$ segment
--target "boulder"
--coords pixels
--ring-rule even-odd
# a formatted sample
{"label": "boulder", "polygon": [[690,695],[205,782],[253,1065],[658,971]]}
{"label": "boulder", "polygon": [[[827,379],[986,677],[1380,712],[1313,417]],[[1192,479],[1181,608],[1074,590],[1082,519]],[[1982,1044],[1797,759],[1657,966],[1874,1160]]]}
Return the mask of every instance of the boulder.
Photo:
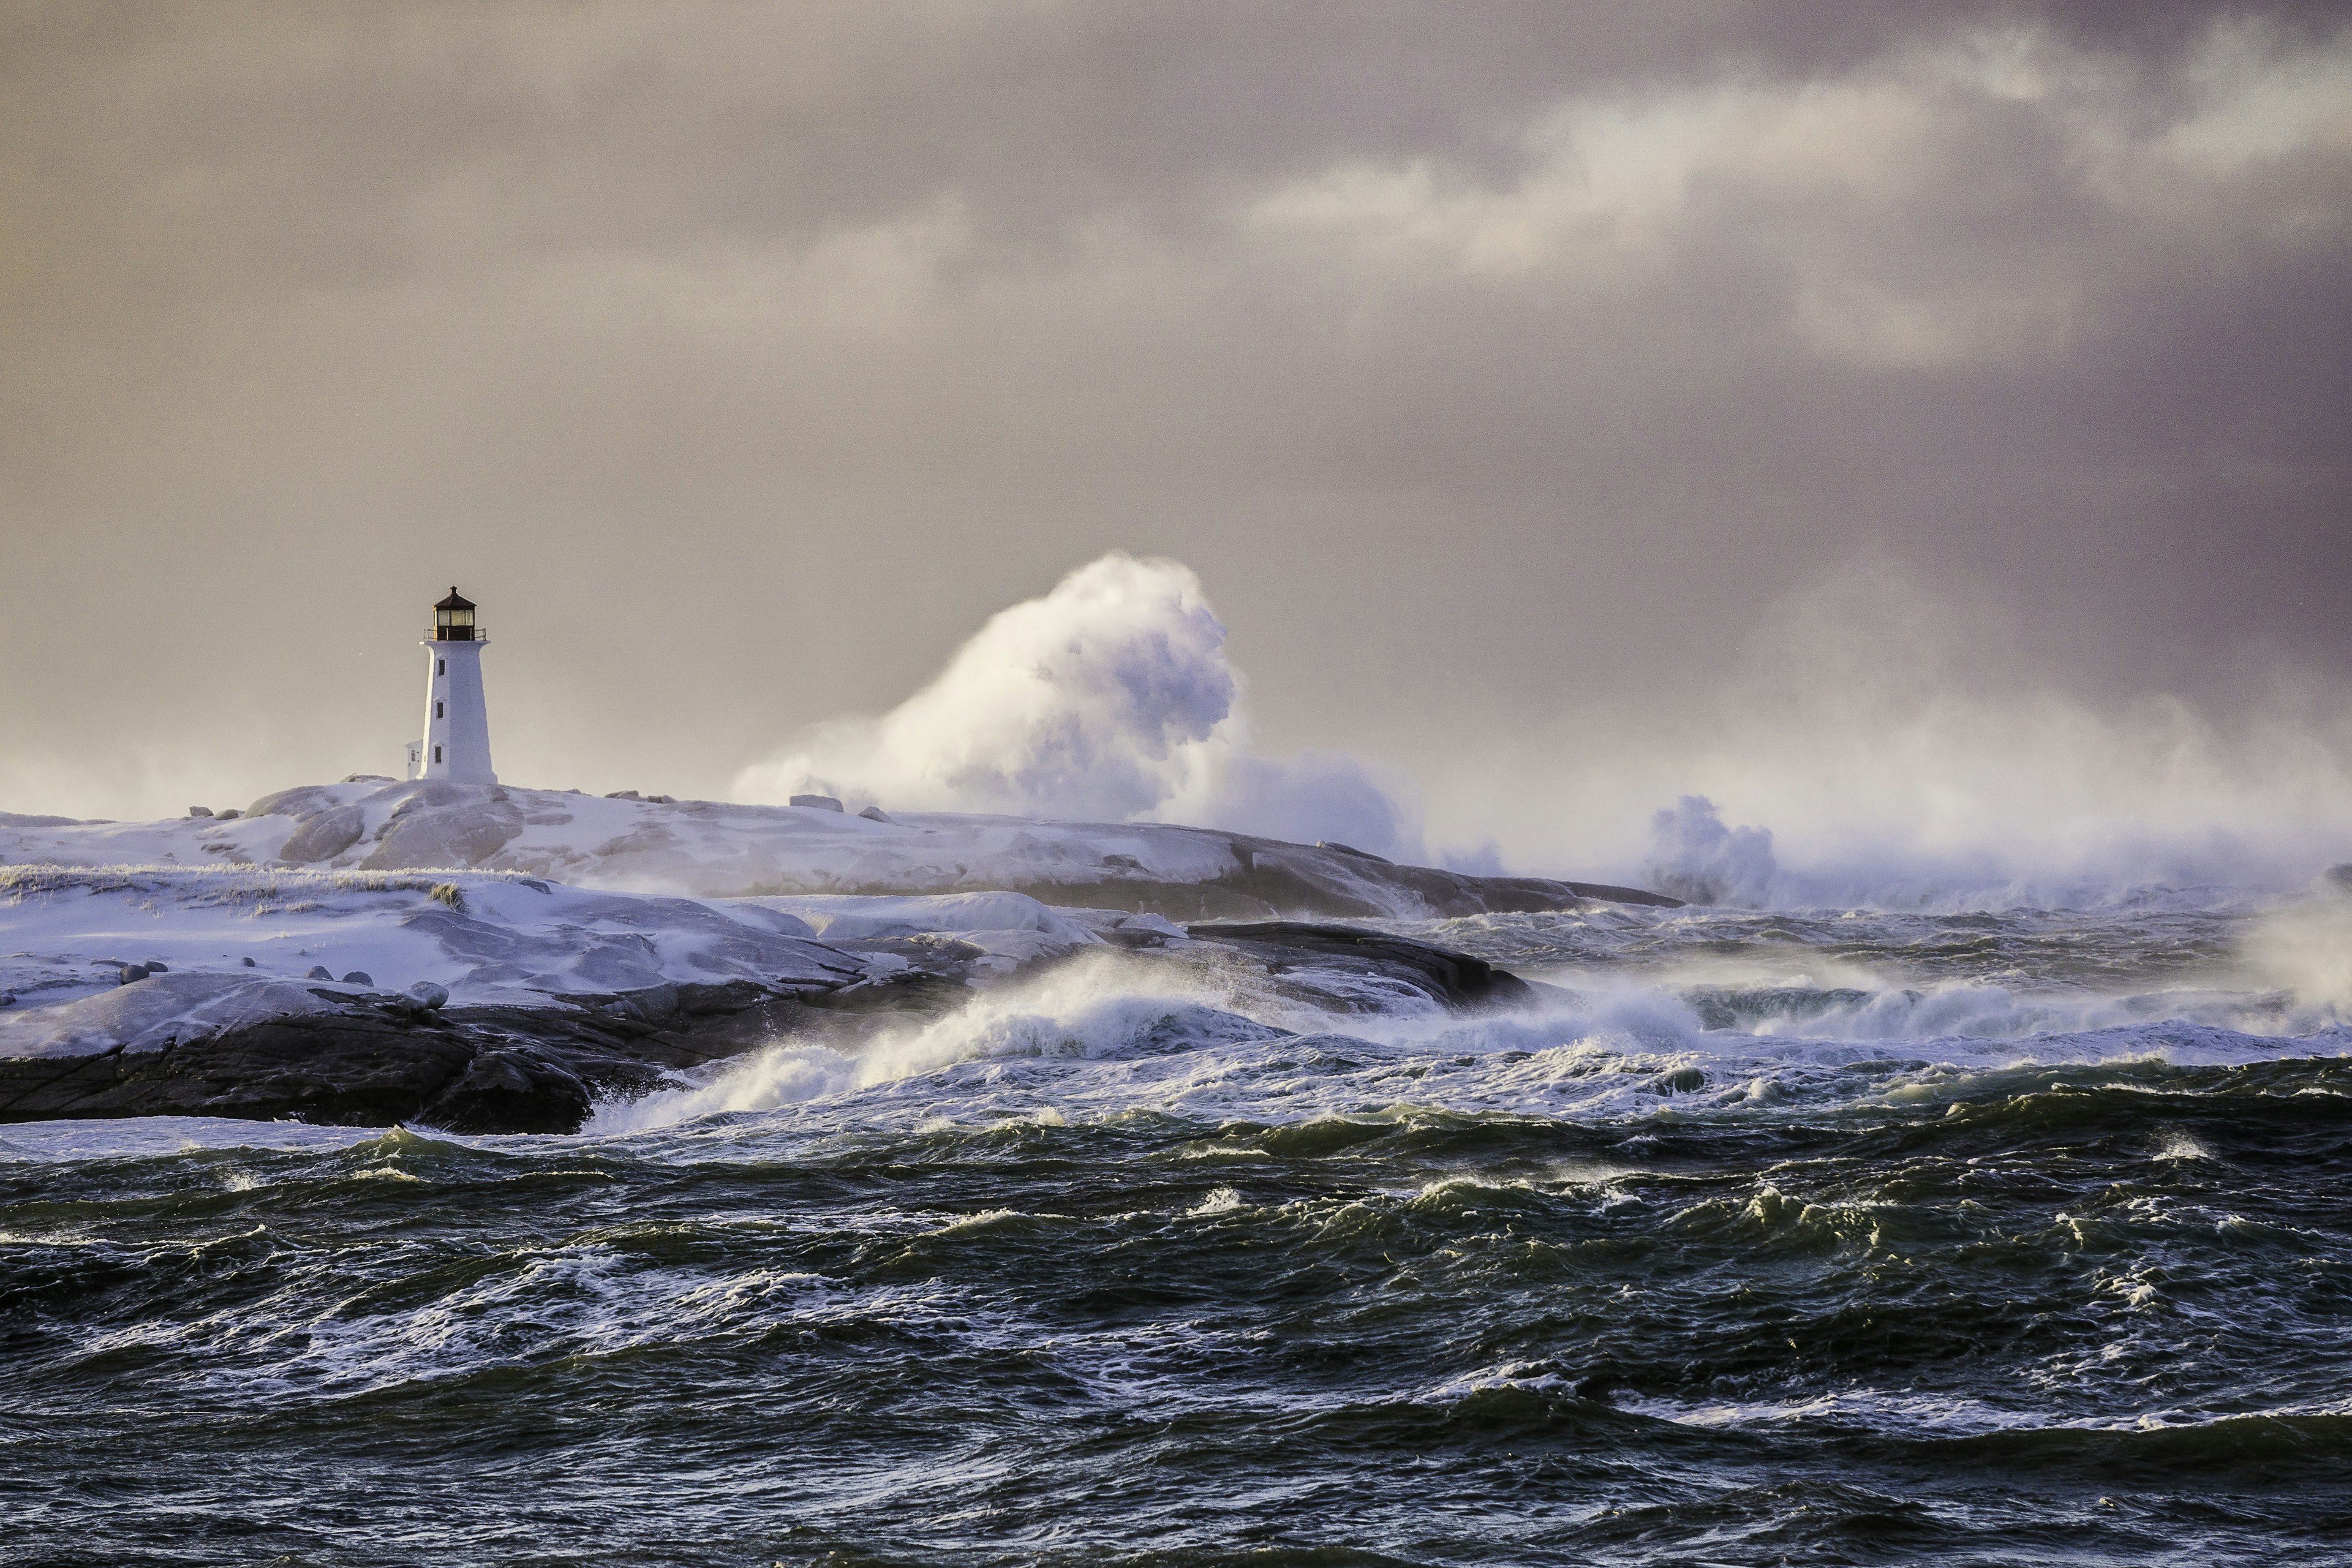
{"label": "boulder", "polygon": [[362,812],[357,805],[332,805],[298,817],[298,826],[282,846],[277,858],[291,863],[305,864],[328,860],[343,852],[360,838],[365,826]]}
{"label": "boulder", "polygon": [[145,965],[134,963],[123,966],[120,972],[120,983],[126,984],[148,978],[150,972]]}
{"label": "boulder", "polygon": [[256,800],[246,808],[244,815],[250,816],[285,816],[300,819],[331,808],[337,804],[337,797],[330,787],[318,785],[304,785],[276,792]]}
{"label": "boulder", "polygon": [[367,870],[478,866],[523,830],[523,812],[500,787],[426,781],[378,793],[373,799],[400,799],[377,836],[376,847],[358,864]]}
{"label": "boulder", "polygon": [[1185,938],[1182,929],[1157,915],[1147,913],[1135,913],[1120,917],[1109,927],[1099,930],[1097,934],[1111,945],[1131,949],[1159,948]]}
{"label": "boulder", "polygon": [[862,818],[887,825],[895,825],[895,820],[876,804],[863,809],[857,815]]}
{"label": "boulder", "polygon": [[223,822],[240,819],[243,814],[240,810],[234,808],[228,808],[218,813],[216,819]]}
{"label": "boulder", "polygon": [[820,795],[794,795],[790,796],[788,804],[793,806],[827,810],[838,813],[844,810],[843,803],[835,797]]}
{"label": "boulder", "polygon": [[192,818],[208,818],[213,816],[214,813],[209,807],[199,805],[188,807],[187,816]]}
{"label": "boulder", "polygon": [[1381,931],[1349,926],[1278,921],[1191,924],[1186,932],[1192,940],[1228,946],[1267,965],[1270,973],[1321,971],[1340,976],[1364,976],[1408,985],[1450,1010],[1476,1010],[1530,1003],[1538,994],[1523,979],[1475,957]]}
{"label": "boulder", "polygon": [[331,971],[321,965],[313,965],[307,973],[305,978],[312,980],[332,981],[333,976]]}
{"label": "boulder", "polygon": [[670,828],[658,822],[648,822],[624,835],[606,840],[595,847],[594,854],[602,859],[632,855],[656,855],[680,847],[681,841]]}
{"label": "boulder", "polygon": [[374,984],[372,975],[363,971],[355,970],[346,973],[341,978],[341,984],[373,987]]}
{"label": "boulder", "polygon": [[429,981],[421,981],[409,985],[403,994],[425,1010],[436,1010],[446,1006],[449,997],[449,992],[446,987]]}

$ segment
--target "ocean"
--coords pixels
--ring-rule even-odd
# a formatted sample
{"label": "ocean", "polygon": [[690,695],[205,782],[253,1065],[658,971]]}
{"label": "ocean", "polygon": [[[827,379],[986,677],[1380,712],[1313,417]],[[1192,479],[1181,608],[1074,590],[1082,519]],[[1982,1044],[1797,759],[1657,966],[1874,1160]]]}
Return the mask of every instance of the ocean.
{"label": "ocean", "polygon": [[781,1043],[698,1084],[607,1111],[582,1136],[531,1138],[162,1119],[0,1128],[0,1563],[30,1564],[1992,1563],[2352,1563],[2352,1054],[2344,901],[2146,889],[2075,908],[1940,912],[1601,910],[1398,925],[1550,985],[1538,1010],[1484,1017],[1315,1010],[1271,979],[1126,953],[1074,962],[932,1023],[877,1022],[862,1045]]}

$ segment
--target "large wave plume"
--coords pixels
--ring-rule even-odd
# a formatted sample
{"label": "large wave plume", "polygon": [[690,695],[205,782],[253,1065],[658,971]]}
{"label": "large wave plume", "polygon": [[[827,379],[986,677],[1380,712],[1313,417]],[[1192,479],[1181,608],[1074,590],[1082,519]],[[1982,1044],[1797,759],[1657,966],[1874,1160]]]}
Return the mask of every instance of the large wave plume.
{"label": "large wave plume", "polygon": [[1421,840],[1414,814],[1362,763],[1343,754],[1316,752],[1280,761],[1253,750],[1241,677],[1226,655],[1226,629],[1210,605],[1197,574],[1179,562],[1113,552],[1071,573],[1045,595],[999,612],[966,642],[934,680],[886,715],[833,720],[800,731],[777,753],[738,776],[738,798],[779,801],[803,790],[898,808],[988,812],[1085,820],[1170,819],[1297,840],[1338,839],[1381,853],[1417,858]]}

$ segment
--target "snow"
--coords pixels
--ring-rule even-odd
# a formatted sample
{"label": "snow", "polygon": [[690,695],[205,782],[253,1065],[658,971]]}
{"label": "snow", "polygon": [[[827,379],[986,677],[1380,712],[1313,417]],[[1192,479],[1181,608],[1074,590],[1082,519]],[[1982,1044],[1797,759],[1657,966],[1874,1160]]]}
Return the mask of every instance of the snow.
{"label": "snow", "polygon": [[[151,1049],[273,1017],[329,1010],[350,999],[430,982],[448,988],[450,1004],[543,1005],[680,984],[749,981],[777,989],[835,986],[904,967],[904,959],[841,946],[858,941],[948,932],[1001,961],[982,973],[1096,942],[1095,928],[1121,917],[1055,910],[1020,894],[872,898],[698,899],[585,889],[512,874],[321,872],[166,866],[92,869],[14,867],[0,871],[0,992],[16,999],[0,1012],[0,1056],[78,1055],[113,1048]],[[312,967],[370,975],[372,986],[306,979]],[[123,966],[158,962],[165,972],[123,984]]]}
{"label": "snow", "polygon": [[241,818],[186,817],[134,825],[0,816],[0,863],[79,865],[268,865],[357,870],[465,868],[519,871],[585,888],[701,897],[821,894],[909,895],[1005,889],[1036,895],[1056,904],[1151,910],[1170,917],[1269,916],[1286,910],[1321,917],[1418,919],[1508,909],[1566,907],[1578,897],[1570,884],[1471,875],[1391,863],[1339,846],[1297,844],[1173,824],[1077,822],[954,813],[846,813],[824,805],[761,805],[420,781],[355,777],[341,784],[298,787],[261,798]]}
{"label": "snow", "polygon": [[764,906],[801,917],[826,942],[847,942],[919,938],[950,934],[998,962],[980,965],[983,972],[1008,972],[1014,967],[1098,941],[1097,929],[1134,919],[1105,912],[1055,910],[1023,894],[994,891],[924,897],[785,897],[760,900]]}
{"label": "snow", "polygon": [[1158,824],[1073,824],[1001,816],[894,813],[887,821],[824,808],[601,798],[571,792],[366,780],[284,791],[260,800],[240,819],[178,818],[142,825],[0,816],[0,859],[13,864],[112,865],[273,864],[289,848],[334,847],[291,862],[333,868],[387,869],[458,866],[516,870],[587,887],[720,897],[757,892],[911,893],[1116,881],[1201,882],[1242,869],[1230,835]]}
{"label": "snow", "polygon": [[[1281,899],[1302,888],[1345,909],[1411,918],[1431,912],[1422,889],[1450,874],[1392,866],[1356,854],[1163,824],[1094,824],[941,813],[849,814],[827,806],[749,805],[363,776],[266,795],[239,817],[188,816],[140,824],[0,815],[0,1057],[161,1047],[268,1017],[335,1007],[372,988],[307,979],[310,968],[364,973],[386,994],[426,981],[448,988],[451,1005],[542,1005],[684,984],[748,981],[782,989],[844,984],[908,965],[910,942],[950,953],[976,983],[1107,938],[1126,946],[1182,940],[1179,928],[1159,916],[1060,905],[1183,906],[1166,893],[1257,879]],[[153,960],[167,970],[122,986],[122,968]]]}
{"label": "snow", "polygon": [[762,906],[798,916],[819,936],[836,941],[912,936],[939,932],[1034,931],[1072,943],[1087,941],[1087,930],[1066,913],[1055,910],[1024,895],[998,891],[922,897],[781,897],[760,900]]}

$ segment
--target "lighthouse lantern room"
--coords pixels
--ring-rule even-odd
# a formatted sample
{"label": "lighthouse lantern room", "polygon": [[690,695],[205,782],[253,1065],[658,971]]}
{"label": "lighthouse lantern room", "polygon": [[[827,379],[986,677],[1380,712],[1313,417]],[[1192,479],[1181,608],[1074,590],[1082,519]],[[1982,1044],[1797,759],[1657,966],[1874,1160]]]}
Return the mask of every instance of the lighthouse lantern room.
{"label": "lighthouse lantern room", "polygon": [[436,605],[431,640],[454,641],[476,641],[476,604],[461,596],[454,586],[449,595]]}
{"label": "lighthouse lantern room", "polygon": [[428,653],[428,688],[424,737],[420,748],[421,778],[493,785],[497,781],[492,768],[479,655],[488,639],[476,619],[477,606],[453,588],[436,606],[425,642]]}

